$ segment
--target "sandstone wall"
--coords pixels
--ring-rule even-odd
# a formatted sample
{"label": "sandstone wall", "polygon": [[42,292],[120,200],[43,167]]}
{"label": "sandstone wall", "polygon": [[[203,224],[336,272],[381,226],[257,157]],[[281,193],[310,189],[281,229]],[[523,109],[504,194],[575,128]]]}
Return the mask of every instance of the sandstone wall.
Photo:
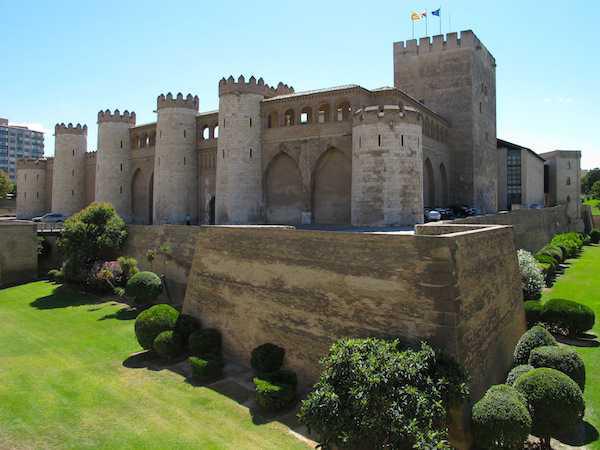
{"label": "sandstone wall", "polygon": [[37,278],[37,229],[36,224],[29,222],[13,221],[11,222],[0,222],[0,287],[27,282]]}
{"label": "sandstone wall", "polygon": [[200,318],[205,326],[218,328],[223,334],[225,353],[247,365],[252,349],[265,342],[272,342],[286,348],[286,365],[297,371],[304,386],[314,382],[319,372],[319,359],[325,355],[333,342],[340,337],[394,336],[409,342],[425,340],[444,349],[465,364],[472,377],[473,398],[478,398],[486,387],[503,380],[510,365],[513,347],[525,328],[516,255],[509,227],[466,227],[467,232],[458,227],[424,228],[426,234],[459,229],[461,233],[444,235],[402,235],[339,233],[274,228],[200,227],[183,310]]}

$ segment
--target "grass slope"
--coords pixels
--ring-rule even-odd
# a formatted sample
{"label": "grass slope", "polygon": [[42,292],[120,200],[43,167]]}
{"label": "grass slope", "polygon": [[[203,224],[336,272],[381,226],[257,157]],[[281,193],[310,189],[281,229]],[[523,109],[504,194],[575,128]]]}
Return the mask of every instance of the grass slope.
{"label": "grass slope", "polygon": [[139,449],[300,449],[306,447],[294,438],[279,424],[254,425],[248,411],[230,399],[207,388],[191,386],[180,376],[168,370],[156,371],[126,368],[121,364],[133,352],[140,350],[134,336],[132,320],[119,320],[115,314],[123,306],[115,303],[91,304],[90,299],[47,282],[36,282],[0,291],[0,448]]}
{"label": "grass slope", "polygon": [[600,200],[595,199],[591,199],[584,201],[585,202],[583,203],[592,207],[592,215],[596,216],[600,216]]}
{"label": "grass slope", "polygon": [[[570,267],[557,280],[553,287],[543,294],[543,301],[553,298],[564,298],[577,301],[586,304],[596,312],[596,322],[593,332],[600,337],[600,246],[587,246],[580,257],[569,261]],[[600,431],[600,347],[575,347],[584,360],[586,368],[586,387],[584,396],[586,401],[586,419]],[[588,445],[588,448],[600,450],[600,440]]]}

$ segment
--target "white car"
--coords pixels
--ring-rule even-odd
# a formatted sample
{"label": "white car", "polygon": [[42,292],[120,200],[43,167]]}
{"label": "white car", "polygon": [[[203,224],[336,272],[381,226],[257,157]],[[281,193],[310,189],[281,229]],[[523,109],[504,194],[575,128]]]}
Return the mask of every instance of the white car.
{"label": "white car", "polygon": [[441,220],[441,214],[439,211],[426,209],[424,215],[425,221],[428,222],[433,221],[437,221]]}
{"label": "white car", "polygon": [[48,213],[44,215],[39,217],[35,217],[31,220],[34,222],[49,223],[61,223],[65,221],[67,217],[64,215],[60,213]]}

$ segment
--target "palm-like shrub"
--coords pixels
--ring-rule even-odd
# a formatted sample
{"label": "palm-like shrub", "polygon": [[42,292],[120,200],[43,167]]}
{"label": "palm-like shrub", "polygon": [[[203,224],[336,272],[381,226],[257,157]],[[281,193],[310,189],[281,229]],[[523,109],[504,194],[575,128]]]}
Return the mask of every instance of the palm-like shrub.
{"label": "palm-like shrub", "polygon": [[540,297],[542,289],[545,285],[545,280],[542,271],[538,265],[538,263],[531,253],[521,249],[518,252],[518,260],[521,277],[521,281],[523,293],[525,300],[532,300]]}

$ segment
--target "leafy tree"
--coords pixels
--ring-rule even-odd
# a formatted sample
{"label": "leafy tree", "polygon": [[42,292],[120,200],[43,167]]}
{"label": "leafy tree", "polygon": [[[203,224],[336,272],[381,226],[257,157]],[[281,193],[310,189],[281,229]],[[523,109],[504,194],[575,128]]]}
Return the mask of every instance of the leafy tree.
{"label": "leafy tree", "polygon": [[6,198],[7,194],[12,192],[13,188],[13,184],[6,173],[2,171],[0,171],[0,198]]}
{"label": "leafy tree", "polygon": [[590,193],[593,198],[596,199],[600,200],[600,180],[595,182],[594,183],[591,188],[589,193]]}
{"label": "leafy tree", "polygon": [[585,176],[582,179],[582,192],[587,195],[590,195],[593,186],[596,182],[600,181],[600,168],[594,168],[587,172]]}
{"label": "leafy tree", "polygon": [[414,448],[449,449],[446,416],[450,402],[463,400],[467,394],[467,378],[464,372],[458,365],[438,354],[430,347],[423,343],[419,349],[401,349],[399,342],[371,338],[367,339],[342,339],[333,344],[327,357],[322,361],[323,369],[319,380],[303,404],[299,413],[300,420],[319,435],[322,447],[351,449],[366,448]]}

